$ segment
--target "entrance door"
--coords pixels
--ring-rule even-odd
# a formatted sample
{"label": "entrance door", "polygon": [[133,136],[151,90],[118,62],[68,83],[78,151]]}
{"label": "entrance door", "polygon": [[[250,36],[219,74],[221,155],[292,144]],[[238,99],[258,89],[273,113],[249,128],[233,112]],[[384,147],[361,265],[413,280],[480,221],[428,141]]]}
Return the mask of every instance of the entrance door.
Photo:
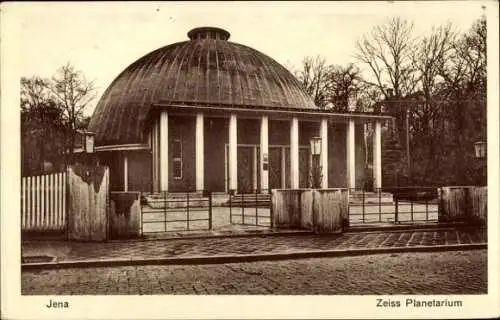
{"label": "entrance door", "polygon": [[254,185],[253,181],[254,175],[254,148],[245,146],[238,146],[237,150],[238,154],[238,166],[237,170],[238,188],[238,193],[253,193]]}
{"label": "entrance door", "polygon": [[281,147],[269,147],[269,189],[282,189],[282,167],[281,154],[282,152]]}
{"label": "entrance door", "polygon": [[[290,146],[269,146],[269,188],[272,189],[291,188],[291,180],[290,178],[291,174],[290,169],[291,171],[290,163],[291,165]],[[309,185],[309,171],[310,166],[309,162],[310,154],[309,148],[304,146],[299,146],[299,186],[306,189]]]}
{"label": "entrance door", "polygon": [[310,185],[310,157],[311,157],[309,149],[301,147],[299,150],[299,184],[300,188],[308,188]]}

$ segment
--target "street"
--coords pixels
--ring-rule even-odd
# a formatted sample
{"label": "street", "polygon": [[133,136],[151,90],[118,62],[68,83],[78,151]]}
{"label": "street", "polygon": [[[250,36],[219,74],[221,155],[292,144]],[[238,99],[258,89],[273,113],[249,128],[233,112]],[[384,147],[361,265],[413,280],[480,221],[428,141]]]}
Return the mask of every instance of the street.
{"label": "street", "polygon": [[368,255],[350,257],[258,262],[214,265],[148,266],[135,266],[100,268],[84,268],[32,271],[22,271],[22,295],[73,295],[168,294],[335,294],[352,295],[377,294],[487,294],[487,250],[473,250],[468,251],[432,252]]}

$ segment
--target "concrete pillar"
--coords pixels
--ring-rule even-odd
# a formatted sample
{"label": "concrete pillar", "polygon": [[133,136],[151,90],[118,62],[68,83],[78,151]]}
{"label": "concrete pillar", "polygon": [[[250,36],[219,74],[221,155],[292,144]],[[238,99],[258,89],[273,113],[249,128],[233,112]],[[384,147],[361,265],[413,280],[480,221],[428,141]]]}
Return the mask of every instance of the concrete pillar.
{"label": "concrete pillar", "polygon": [[152,186],[153,192],[158,192],[158,183],[157,185],[158,177],[158,150],[157,146],[158,136],[157,137],[158,131],[158,121],[155,120],[152,127],[151,134],[151,139],[152,161]]}
{"label": "concrete pillar", "polygon": [[204,117],[203,113],[198,113],[196,116],[195,139],[195,158],[196,166],[195,170],[196,188],[197,191],[201,191],[204,190]]}
{"label": "concrete pillar", "polygon": [[169,174],[168,151],[169,144],[168,133],[168,114],[166,111],[162,111],[160,117],[160,191],[168,191]]}
{"label": "concrete pillar", "polygon": [[269,152],[268,129],[268,116],[262,116],[261,120],[260,141],[260,163],[261,185],[261,193],[268,193],[269,187]]}
{"label": "concrete pillar", "polygon": [[229,121],[229,190],[237,190],[238,187],[237,182],[237,118],[236,114],[231,114]]}
{"label": "concrete pillar", "polygon": [[374,183],[373,188],[382,188],[382,158],[381,153],[382,155],[381,148],[381,122],[377,120],[374,124],[373,145],[373,179]]}
{"label": "concrete pillar", "polygon": [[286,165],[286,149],[285,147],[281,147],[281,187],[282,189],[286,189],[287,188],[287,184]]}
{"label": "concrete pillar", "polygon": [[295,189],[299,188],[299,125],[297,117],[293,117],[291,122],[290,131],[290,173],[291,189]]}
{"label": "concrete pillar", "polygon": [[123,156],[124,164],[123,168],[124,180],[124,191],[127,192],[128,190],[128,158],[127,154],[124,153]]}
{"label": "concrete pillar", "polygon": [[321,188],[328,188],[328,120],[325,118],[321,119],[320,127],[321,149],[320,160],[322,180],[321,181]]}
{"label": "concrete pillar", "polygon": [[347,152],[347,184],[348,188],[355,188],[355,131],[355,127],[354,120],[349,120],[347,126],[346,144]]}

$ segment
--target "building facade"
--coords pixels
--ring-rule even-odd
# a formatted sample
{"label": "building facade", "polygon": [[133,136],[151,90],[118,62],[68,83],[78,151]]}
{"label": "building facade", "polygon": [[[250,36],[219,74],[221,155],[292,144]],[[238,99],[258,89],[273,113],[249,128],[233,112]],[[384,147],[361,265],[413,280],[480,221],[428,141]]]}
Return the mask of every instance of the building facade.
{"label": "building facade", "polygon": [[313,137],[321,138],[320,166],[322,187],[362,187],[367,174],[365,161],[364,124],[371,121],[374,125],[373,155],[373,179],[375,187],[381,187],[381,124],[390,116],[361,113],[335,113],[319,109],[291,73],[273,59],[249,47],[228,41],[230,34],[222,28],[202,27],[191,30],[188,34],[189,40],[172,44],[149,53],[126,68],[107,89],[100,100],[90,122],[89,130],[95,133],[96,150],[100,163],[110,166],[112,190],[155,192],[177,192],[209,190],[213,192],[230,193],[268,192],[275,188],[310,188],[312,159],[310,142]]}

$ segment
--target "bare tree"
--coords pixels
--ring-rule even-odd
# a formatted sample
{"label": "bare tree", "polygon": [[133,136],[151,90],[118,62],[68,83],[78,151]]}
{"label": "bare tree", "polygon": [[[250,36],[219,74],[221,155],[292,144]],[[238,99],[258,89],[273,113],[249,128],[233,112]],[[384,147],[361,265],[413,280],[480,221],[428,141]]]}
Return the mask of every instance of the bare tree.
{"label": "bare tree", "polygon": [[46,161],[53,163],[57,163],[63,154],[65,125],[61,109],[51,95],[51,93],[47,88],[48,84],[48,80],[36,76],[29,78],[21,77],[21,84],[20,98],[21,110],[21,142],[22,174],[38,174],[44,171]]}
{"label": "bare tree", "polygon": [[27,110],[35,107],[50,100],[51,93],[47,90],[48,84],[48,80],[35,76],[30,78],[22,77],[21,80],[21,90],[20,94],[21,108]]}
{"label": "bare tree", "polygon": [[326,96],[327,94],[327,100],[332,103],[334,111],[341,112],[351,111],[349,109],[349,105],[360,106],[357,103],[358,95],[363,88],[363,79],[361,78],[360,71],[355,65],[351,63],[344,67],[345,66],[336,65],[329,68],[329,72],[327,78],[328,82]]}
{"label": "bare tree", "polygon": [[454,44],[450,58],[441,68],[440,73],[444,80],[441,94],[444,99],[449,101],[449,107],[448,122],[453,124],[451,128],[454,142],[454,148],[458,150],[454,165],[457,169],[457,179],[461,184],[474,174],[465,170],[470,167],[463,164],[474,161],[469,151],[474,141],[486,139],[486,84],[487,78],[486,71],[487,55],[486,44],[486,20],[483,18],[476,21],[470,30],[461,36]]}
{"label": "bare tree", "polygon": [[440,74],[444,79],[449,89],[462,92],[467,95],[474,92],[486,92],[486,52],[486,19],[480,19],[475,22],[470,30],[454,43],[452,53],[448,62],[441,65]]}
{"label": "bare tree", "polygon": [[324,57],[316,56],[315,58],[311,57],[306,57],[303,59],[301,69],[294,72],[296,76],[301,83],[305,91],[311,96],[318,107],[323,108],[327,106],[327,93],[329,89],[328,77],[330,72],[330,66],[328,66]]}
{"label": "bare tree", "polygon": [[418,75],[418,89],[420,90],[411,96],[411,101],[405,102],[410,105],[410,115],[409,127],[412,143],[411,152],[414,159],[418,166],[417,170],[425,176],[435,167],[435,161],[434,156],[439,153],[442,139],[443,132],[439,131],[442,127],[439,125],[443,117],[443,107],[436,101],[440,91],[442,80],[439,74],[442,67],[450,57],[455,40],[456,35],[452,28],[451,24],[441,26],[433,27],[429,34],[419,39],[417,47],[412,56],[412,60]]}
{"label": "bare tree", "polygon": [[416,83],[414,66],[412,64],[411,55],[415,47],[415,40],[413,36],[413,23],[398,17],[390,19],[387,23],[375,27],[369,35],[364,35],[361,39],[356,42],[357,52],[355,56],[358,60],[368,66],[375,81],[366,81],[367,84],[377,87],[386,98],[390,97],[388,89],[392,89],[397,100],[413,92]]}
{"label": "bare tree", "polygon": [[401,99],[413,93],[417,83],[417,76],[411,59],[415,46],[416,41],[413,35],[413,23],[399,17],[395,17],[390,19],[384,24],[374,27],[370,34],[365,34],[361,39],[356,42],[357,51],[355,57],[362,63],[369,67],[373,80],[365,80],[366,84],[378,89],[388,102],[388,111],[395,116],[395,122],[399,143],[406,146],[406,152],[405,159],[407,171],[406,174],[410,177],[411,170],[409,150],[408,117],[408,110],[405,106],[401,104]]}
{"label": "bare tree", "polygon": [[55,76],[52,77],[52,80],[48,87],[51,91],[57,102],[61,105],[69,127],[68,148],[69,148],[68,153],[71,160],[75,143],[76,131],[79,125],[79,119],[81,119],[85,110],[96,96],[93,82],[87,80],[81,71],[77,71],[69,62],[67,64],[58,69]]}
{"label": "bare tree", "polygon": [[419,42],[418,48],[414,52],[412,56],[413,65],[414,65],[419,75],[419,82],[423,93],[426,100],[429,101],[435,90],[439,88],[436,87],[436,82],[440,80],[439,77],[441,68],[450,57],[456,38],[456,33],[452,31],[451,23],[444,26],[433,27],[430,35],[423,37]]}

